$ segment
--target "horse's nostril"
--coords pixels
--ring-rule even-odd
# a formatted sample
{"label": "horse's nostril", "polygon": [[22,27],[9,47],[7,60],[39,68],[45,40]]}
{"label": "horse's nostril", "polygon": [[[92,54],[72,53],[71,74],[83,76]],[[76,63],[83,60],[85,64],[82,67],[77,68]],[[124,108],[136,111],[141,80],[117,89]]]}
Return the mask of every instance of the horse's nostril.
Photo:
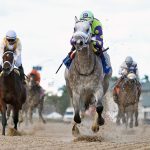
{"label": "horse's nostril", "polygon": [[83,41],[80,41],[80,46],[84,45],[83,44]]}
{"label": "horse's nostril", "polygon": [[83,45],[83,41],[82,40],[78,40],[76,43],[81,46]]}

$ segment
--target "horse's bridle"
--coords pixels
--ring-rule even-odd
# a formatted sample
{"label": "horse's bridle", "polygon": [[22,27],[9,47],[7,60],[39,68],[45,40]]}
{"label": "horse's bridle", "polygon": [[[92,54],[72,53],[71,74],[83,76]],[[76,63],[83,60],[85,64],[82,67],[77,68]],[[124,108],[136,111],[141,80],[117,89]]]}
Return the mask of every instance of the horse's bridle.
{"label": "horse's bridle", "polygon": [[[2,66],[4,66],[5,63],[7,63],[11,66],[11,70],[10,68],[9,73],[13,70],[14,66],[14,58],[12,63],[11,63],[8,61],[6,61],[2,62]],[[11,53],[14,54],[14,52],[10,50],[8,50],[4,52],[2,57],[3,59],[3,56],[7,54],[7,53]]]}
{"label": "horse's bridle", "polygon": [[[78,46],[78,50],[82,50],[83,48],[89,46],[86,44],[89,44],[90,35],[89,35],[86,37],[81,34],[83,33],[81,32],[79,32],[75,34],[72,36],[77,36],[81,38],[76,41],[78,45],[79,44],[81,43],[79,42],[83,42],[83,45],[79,47]],[[78,33],[82,33],[80,34]]]}

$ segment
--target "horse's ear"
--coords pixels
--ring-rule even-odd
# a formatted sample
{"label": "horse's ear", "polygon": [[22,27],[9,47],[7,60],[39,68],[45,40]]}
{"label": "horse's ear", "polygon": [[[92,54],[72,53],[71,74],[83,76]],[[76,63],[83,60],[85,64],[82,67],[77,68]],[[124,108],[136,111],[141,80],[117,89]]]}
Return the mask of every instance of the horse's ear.
{"label": "horse's ear", "polygon": [[77,23],[79,21],[76,15],[75,17],[75,23]]}

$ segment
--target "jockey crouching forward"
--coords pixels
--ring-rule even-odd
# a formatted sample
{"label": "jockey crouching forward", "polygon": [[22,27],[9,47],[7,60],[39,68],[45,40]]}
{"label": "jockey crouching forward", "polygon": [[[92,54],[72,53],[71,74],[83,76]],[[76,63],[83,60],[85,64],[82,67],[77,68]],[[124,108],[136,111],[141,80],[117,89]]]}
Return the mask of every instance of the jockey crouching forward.
{"label": "jockey crouching forward", "polygon": [[[104,53],[103,50],[103,37],[102,26],[99,20],[95,18],[94,17],[93,13],[89,11],[85,11],[83,12],[82,12],[80,16],[80,20],[84,20],[89,21],[91,26],[92,32],[92,37],[93,51],[94,51],[96,55],[100,56],[102,62],[103,68],[104,73],[107,74],[111,71],[111,66],[110,62],[109,57],[106,51]],[[75,49],[73,38],[71,38],[70,42],[72,46],[71,50],[68,55],[63,61],[67,68],[69,69],[70,66],[73,58],[74,58],[76,50]]]}
{"label": "jockey crouching forward", "polygon": [[31,69],[33,70],[29,73],[28,77],[30,78],[30,76],[34,75],[35,79],[34,77],[37,87],[38,86],[40,90],[40,99],[42,99],[45,93],[45,91],[40,85],[41,78],[40,73],[35,69]]}
{"label": "jockey crouching forward", "polygon": [[121,76],[117,82],[114,88],[113,93],[113,97],[116,102],[118,98],[118,95],[117,88],[120,88],[121,85],[120,84],[123,80],[129,73],[134,73],[136,75],[137,85],[140,93],[141,87],[139,80],[139,77],[137,64],[134,60],[133,62],[133,58],[131,56],[127,56],[125,60],[120,67],[119,72],[119,73]]}
{"label": "jockey crouching forward", "polygon": [[[20,77],[24,84],[25,82],[24,69],[23,69],[21,56],[22,46],[19,38],[17,38],[16,32],[12,30],[9,30],[6,34],[6,38],[5,36],[0,46],[1,59],[2,57],[2,56],[4,52],[5,48],[9,50],[10,50],[14,51],[14,55],[15,65],[19,70],[20,73]],[[1,67],[2,61],[3,60],[0,60],[1,62],[0,61],[0,66],[1,70],[0,71],[2,70],[2,65]]]}

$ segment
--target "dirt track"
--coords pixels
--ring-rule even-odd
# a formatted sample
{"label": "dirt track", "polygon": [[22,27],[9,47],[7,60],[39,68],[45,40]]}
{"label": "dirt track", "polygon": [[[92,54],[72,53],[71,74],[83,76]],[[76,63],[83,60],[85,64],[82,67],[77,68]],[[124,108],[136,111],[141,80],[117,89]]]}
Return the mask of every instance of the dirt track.
{"label": "dirt track", "polygon": [[[150,126],[146,125],[141,125],[137,128],[131,129],[126,129],[122,127],[118,128],[115,124],[108,122],[107,122],[105,126],[101,128],[99,132],[97,134],[93,134],[89,128],[91,126],[81,125],[79,127],[82,135],[78,138],[74,138],[71,133],[71,131],[72,125],[70,124],[58,123],[50,122],[45,125],[41,124],[34,124],[34,125],[27,128],[20,129],[21,131],[22,136],[5,136],[0,135],[0,150],[29,150],[27,149],[34,150],[61,150],[63,149],[68,150],[72,149],[72,150],[76,149],[91,150],[100,150],[98,149],[105,150],[114,150],[112,149],[119,150],[138,150],[150,150]],[[7,132],[8,134],[8,129]]]}

